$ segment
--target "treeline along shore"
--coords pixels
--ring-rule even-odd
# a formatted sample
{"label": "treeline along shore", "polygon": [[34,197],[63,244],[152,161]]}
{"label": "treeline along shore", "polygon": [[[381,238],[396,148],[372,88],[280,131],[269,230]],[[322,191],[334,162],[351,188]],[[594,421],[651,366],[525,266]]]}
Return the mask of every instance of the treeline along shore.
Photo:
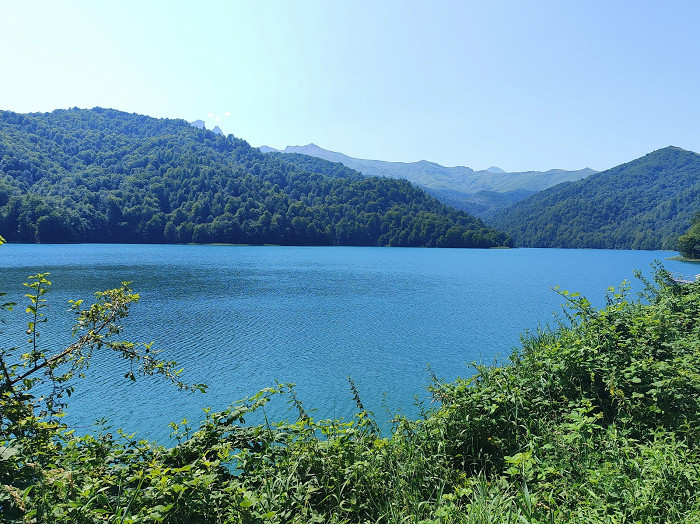
{"label": "treeline along shore", "polygon": [[42,114],[19,114],[0,110],[0,231],[8,242],[223,243],[301,245],[337,245],[488,248],[513,245],[509,236],[485,225],[481,220],[443,204],[406,181],[364,176],[340,164],[301,155],[264,155],[243,140],[193,127],[183,120],[159,119],[100,108],[87,110],[75,109]]}

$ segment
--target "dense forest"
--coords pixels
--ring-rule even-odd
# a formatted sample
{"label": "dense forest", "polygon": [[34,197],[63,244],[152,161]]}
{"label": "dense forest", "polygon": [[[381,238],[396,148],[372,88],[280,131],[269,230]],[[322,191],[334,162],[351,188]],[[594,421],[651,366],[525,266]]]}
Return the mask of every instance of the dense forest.
{"label": "dense forest", "polygon": [[696,260],[700,259],[700,211],[693,218],[691,222],[691,226],[687,232],[678,239],[678,249],[682,256],[686,258]]}
{"label": "dense forest", "polygon": [[580,181],[564,183],[542,191],[495,214],[490,220],[491,224],[511,234],[518,246],[564,248],[653,249],[676,249],[679,235],[686,231],[694,214],[700,209],[700,155],[674,147],[668,147],[653,152],[633,161],[590,176]]}
{"label": "dense forest", "polygon": [[480,218],[488,222],[493,215],[500,210],[509,207],[518,202],[537,192],[536,190],[520,189],[505,192],[489,191],[481,191],[477,193],[469,195],[450,190],[430,189],[420,186],[430,194],[446,204]]}
{"label": "dense forest", "polygon": [[341,165],[302,155],[264,155],[243,140],[192,127],[183,120],[159,119],[107,109],[80,110],[76,108],[44,114],[22,114],[0,111],[0,233],[10,242],[248,243],[254,244],[479,247],[509,246],[512,242],[508,236],[484,225],[479,219],[443,204],[406,181],[366,177]]}

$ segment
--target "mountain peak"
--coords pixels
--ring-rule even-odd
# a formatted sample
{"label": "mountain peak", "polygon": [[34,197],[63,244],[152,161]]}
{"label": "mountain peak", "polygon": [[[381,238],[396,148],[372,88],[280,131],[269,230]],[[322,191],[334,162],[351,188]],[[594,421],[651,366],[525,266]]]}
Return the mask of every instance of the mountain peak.
{"label": "mountain peak", "polygon": [[313,143],[309,143],[309,144],[301,146],[298,145],[294,146],[286,146],[285,151],[289,150],[290,151],[294,152],[305,151],[320,151],[322,148]]}
{"label": "mountain peak", "polygon": [[506,173],[505,171],[500,168],[495,166],[492,166],[488,168],[487,167],[486,171],[492,173]]}
{"label": "mountain peak", "polygon": [[681,153],[679,154],[688,153],[697,154],[692,151],[686,150],[676,146],[671,145],[655,150],[644,156],[663,154],[666,153]]}
{"label": "mountain peak", "polygon": [[666,162],[669,157],[675,158],[688,157],[697,157],[698,153],[675,146],[670,145],[665,147],[655,150],[631,162],[632,163],[636,163],[648,161]]}
{"label": "mountain peak", "polygon": [[[190,122],[190,126],[194,127],[201,130],[206,130],[206,126],[204,121],[200,119]],[[222,130],[217,126],[215,126],[211,131],[216,134],[224,136],[224,134]]]}

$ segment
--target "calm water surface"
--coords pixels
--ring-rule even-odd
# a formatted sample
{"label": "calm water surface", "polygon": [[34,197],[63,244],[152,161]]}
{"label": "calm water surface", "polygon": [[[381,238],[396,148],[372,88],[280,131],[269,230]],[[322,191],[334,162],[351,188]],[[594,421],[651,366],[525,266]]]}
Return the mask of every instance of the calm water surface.
{"label": "calm water surface", "polygon": [[[203,406],[217,410],[276,382],[296,382],[299,397],[316,418],[352,416],[354,406],[347,383],[348,374],[355,380],[365,404],[383,424],[397,409],[408,415],[415,414],[414,396],[423,396],[429,377],[426,366],[445,379],[471,375],[470,362],[504,361],[525,330],[551,323],[563,299],[550,289],[554,286],[581,292],[601,307],[607,287],[632,279],[634,268],[649,274],[652,261],[661,259],[668,270],[694,274],[700,272],[698,265],[666,260],[673,252],[538,249],[492,250],[308,247],[99,245],[5,245],[0,248],[0,288],[17,302],[24,303],[22,282],[31,274],[48,271],[54,286],[47,296],[50,308],[42,339],[46,347],[57,348],[70,341],[71,316],[66,312],[69,299],[90,299],[94,291],[116,287],[126,279],[142,297],[125,323],[124,339],[150,342],[184,367],[187,381],[208,383],[207,394],[184,394],[155,379],[141,379],[135,383],[123,379],[123,362],[108,355],[97,355],[86,379],[78,383],[65,420],[80,431],[100,417],[139,436],[167,440],[169,421],[200,420]],[[0,341],[4,346],[26,342],[23,307],[9,314]],[[271,418],[287,417],[286,404],[267,410]]]}

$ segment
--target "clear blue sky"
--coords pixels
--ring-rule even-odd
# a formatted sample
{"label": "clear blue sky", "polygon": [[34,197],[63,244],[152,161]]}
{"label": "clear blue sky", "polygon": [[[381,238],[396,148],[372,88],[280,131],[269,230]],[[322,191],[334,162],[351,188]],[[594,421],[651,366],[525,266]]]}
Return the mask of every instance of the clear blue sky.
{"label": "clear blue sky", "polygon": [[356,157],[408,162],[425,159],[448,165],[465,165],[479,170],[495,165],[509,171],[557,168],[606,169],[670,144],[700,152],[700,1],[499,1],[257,1],[30,1],[0,0],[0,108],[20,112],[46,112],[57,108],[102,106],[159,117],[202,119],[257,146],[317,145]]}

